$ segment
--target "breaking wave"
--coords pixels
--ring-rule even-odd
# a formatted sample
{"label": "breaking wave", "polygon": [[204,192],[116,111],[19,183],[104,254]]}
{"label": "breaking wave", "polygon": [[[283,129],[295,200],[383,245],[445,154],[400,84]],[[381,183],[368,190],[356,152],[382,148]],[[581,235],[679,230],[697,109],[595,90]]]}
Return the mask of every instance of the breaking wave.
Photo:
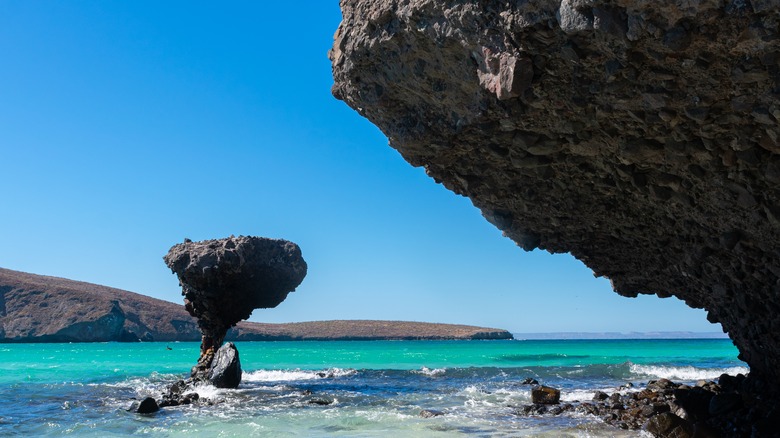
{"label": "breaking wave", "polygon": [[353,369],[330,368],[325,370],[259,370],[242,373],[242,381],[249,382],[272,382],[295,381],[323,379],[351,376],[358,372]]}
{"label": "breaking wave", "polygon": [[720,375],[725,373],[730,375],[745,374],[749,373],[749,368],[745,367],[711,368],[700,368],[689,366],[642,365],[629,363],[630,372],[638,377],[659,378],[664,378],[672,380],[683,380],[688,381],[717,379]]}

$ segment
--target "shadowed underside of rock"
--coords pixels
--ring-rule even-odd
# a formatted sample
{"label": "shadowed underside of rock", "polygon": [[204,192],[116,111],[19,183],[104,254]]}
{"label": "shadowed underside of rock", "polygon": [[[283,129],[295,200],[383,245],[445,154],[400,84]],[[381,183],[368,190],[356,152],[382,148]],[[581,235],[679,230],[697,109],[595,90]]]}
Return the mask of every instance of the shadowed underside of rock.
{"label": "shadowed underside of rock", "polygon": [[526,250],[540,248],[555,253],[569,252],[594,270],[595,275],[609,277],[616,292],[629,297],[639,293],[678,297],[693,307],[707,309],[709,321],[722,323],[750,365],[752,375],[766,378],[776,389],[780,384],[780,265],[780,103],[780,42],[777,1],[694,1],[582,0],[510,2],[500,1],[357,1],[342,1],[343,21],[336,34],[332,51],[334,94],[378,126],[404,158],[456,193],[468,196],[489,221]]}
{"label": "shadowed underside of rock", "polygon": [[192,376],[206,373],[216,350],[220,347],[229,328],[249,317],[254,309],[276,307],[301,283],[306,274],[307,266],[297,245],[290,241],[247,236],[193,242],[188,240],[171,248],[164,261],[178,277],[183,290],[185,307],[190,314],[197,318],[202,334],[201,355]]}

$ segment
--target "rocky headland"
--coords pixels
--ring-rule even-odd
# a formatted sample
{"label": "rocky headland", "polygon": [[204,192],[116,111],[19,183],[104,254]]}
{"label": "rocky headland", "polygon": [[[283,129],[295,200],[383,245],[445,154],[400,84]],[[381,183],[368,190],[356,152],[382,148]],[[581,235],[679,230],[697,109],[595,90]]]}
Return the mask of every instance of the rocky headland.
{"label": "rocky headland", "polygon": [[[174,303],[119,289],[83,282],[4,269],[0,268],[0,342],[79,342],[148,341],[170,342],[175,341],[201,341],[201,334],[195,318],[188,314],[183,305]],[[435,339],[511,339],[512,335],[506,330],[473,326],[396,321],[350,321],[336,320],[280,324],[241,322],[228,331],[225,340],[230,341],[368,340]]]}
{"label": "rocky headland", "polygon": [[615,292],[628,297],[644,294],[678,298],[693,307],[706,309],[710,322],[720,322],[751,369],[752,388],[766,393],[765,398],[777,400],[780,389],[780,144],[780,3],[774,0],[708,0],[651,2],[634,0],[490,1],[341,1],[343,20],[336,33],[330,54],[335,82],[332,93],[379,127],[405,159],[454,192],[469,197],[487,219],[525,250],[542,249],[554,253],[569,253],[612,282]]}

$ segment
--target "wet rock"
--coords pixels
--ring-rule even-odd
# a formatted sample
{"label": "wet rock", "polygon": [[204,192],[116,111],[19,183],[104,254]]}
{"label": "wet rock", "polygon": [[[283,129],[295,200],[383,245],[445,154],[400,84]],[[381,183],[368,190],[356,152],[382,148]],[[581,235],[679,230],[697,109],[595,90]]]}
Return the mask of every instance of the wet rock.
{"label": "wet rock", "polygon": [[423,418],[431,418],[441,416],[445,415],[444,414],[444,412],[436,410],[429,409],[425,409],[421,411],[419,415]]}
{"label": "wet rock", "polygon": [[160,409],[155,399],[151,397],[146,397],[139,403],[135,404],[129,409],[135,412],[141,414],[148,414],[156,412]]}
{"label": "wet rock", "polygon": [[663,413],[650,418],[647,422],[644,427],[645,430],[657,437],[664,437],[687,438],[693,436],[693,426],[688,422],[670,413]]}
{"label": "wet rock", "polygon": [[192,404],[200,400],[200,395],[196,392],[191,380],[188,381],[180,380],[170,386],[163,395],[159,405],[161,407],[175,406]]}
{"label": "wet rock", "polygon": [[522,381],[519,383],[522,385],[538,385],[539,383],[536,379],[528,377],[529,378],[526,378]]}
{"label": "wet rock", "polygon": [[559,406],[550,407],[547,411],[549,414],[555,416],[555,415],[559,415],[564,412],[564,408],[563,407],[559,405]]}
{"label": "wet rock", "polygon": [[560,399],[560,390],[550,387],[541,385],[531,388],[531,394],[532,402],[535,404],[555,404],[559,403]]}
{"label": "wet rock", "polygon": [[247,236],[231,237],[223,239],[194,242],[189,240],[173,246],[164,258],[165,262],[178,277],[183,290],[185,309],[196,318],[202,333],[201,350],[197,365],[192,369],[192,377],[201,380],[207,379],[209,369],[215,353],[222,344],[228,329],[240,321],[249,317],[254,309],[276,307],[301,283],[306,274],[307,266],[297,245],[289,241]]}
{"label": "wet rock", "polygon": [[213,385],[218,388],[237,388],[241,381],[242,373],[240,363],[238,350],[232,342],[228,342],[220,347],[215,354],[207,375],[207,380]]}
{"label": "wet rock", "polygon": [[678,387],[678,385],[671,381],[667,379],[658,379],[660,380],[650,381],[647,385],[647,389],[653,391],[672,391]]}
{"label": "wet rock", "polygon": [[307,399],[307,403],[313,405],[325,406],[333,404],[333,400],[322,398],[312,398],[308,400]]}

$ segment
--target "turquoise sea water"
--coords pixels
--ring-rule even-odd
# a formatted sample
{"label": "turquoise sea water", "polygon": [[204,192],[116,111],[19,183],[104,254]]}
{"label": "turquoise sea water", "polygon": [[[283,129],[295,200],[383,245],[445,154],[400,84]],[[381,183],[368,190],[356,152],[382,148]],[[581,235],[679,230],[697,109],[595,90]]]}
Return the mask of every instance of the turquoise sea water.
{"label": "turquoise sea water", "polygon": [[[514,408],[530,402],[529,386],[520,384],[527,376],[561,389],[563,401],[589,400],[596,390],[613,391],[629,382],[638,385],[663,377],[682,382],[716,378],[723,373],[747,373],[746,365],[736,359],[737,351],[728,339],[699,340],[392,341],[348,342],[238,342],[244,377],[238,390],[220,390],[207,386],[199,388],[200,397],[213,403],[170,408],[146,417],[125,411],[134,399],[160,395],[167,385],[185,376],[198,357],[198,343],[0,344],[0,435],[62,436],[288,436],[292,437],[475,436],[642,436],[639,432],[618,431],[601,423],[597,418],[574,413],[557,417],[523,417],[514,415]],[[445,415],[428,419],[418,416],[422,408],[442,411]],[[323,406],[312,401],[331,402]]]}

